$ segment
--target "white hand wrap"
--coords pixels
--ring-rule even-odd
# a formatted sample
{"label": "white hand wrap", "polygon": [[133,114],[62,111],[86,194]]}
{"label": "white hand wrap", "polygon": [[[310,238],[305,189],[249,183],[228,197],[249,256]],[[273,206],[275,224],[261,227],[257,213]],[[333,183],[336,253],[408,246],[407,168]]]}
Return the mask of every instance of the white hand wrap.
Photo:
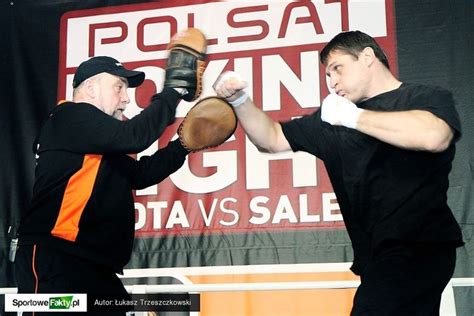
{"label": "white hand wrap", "polygon": [[326,122],[332,125],[341,125],[346,127],[355,129],[360,115],[364,110],[359,108],[353,103],[349,100],[345,98],[335,94],[329,94],[323,101],[321,111],[321,119]]}
{"label": "white hand wrap", "polygon": [[239,106],[245,102],[249,96],[245,91],[241,90],[238,94],[240,94],[240,96],[236,99],[232,101],[231,100],[227,100],[234,108]]}
{"label": "white hand wrap", "polygon": [[249,96],[243,89],[247,86],[243,79],[237,72],[227,71],[219,76],[215,83],[214,83],[213,87],[219,97],[225,98],[234,108],[239,106],[245,102]]}

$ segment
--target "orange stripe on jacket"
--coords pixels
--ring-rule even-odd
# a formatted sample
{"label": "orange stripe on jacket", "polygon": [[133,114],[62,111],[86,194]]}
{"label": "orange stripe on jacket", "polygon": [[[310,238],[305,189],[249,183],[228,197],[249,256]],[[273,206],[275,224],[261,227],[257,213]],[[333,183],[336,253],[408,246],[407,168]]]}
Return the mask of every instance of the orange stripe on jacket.
{"label": "orange stripe on jacket", "polygon": [[79,221],[92,192],[94,184],[102,157],[101,155],[85,155],[82,168],[71,177],[68,182],[63,198],[61,206],[56,223],[51,232],[52,235],[58,237],[71,241],[75,241],[79,232]]}

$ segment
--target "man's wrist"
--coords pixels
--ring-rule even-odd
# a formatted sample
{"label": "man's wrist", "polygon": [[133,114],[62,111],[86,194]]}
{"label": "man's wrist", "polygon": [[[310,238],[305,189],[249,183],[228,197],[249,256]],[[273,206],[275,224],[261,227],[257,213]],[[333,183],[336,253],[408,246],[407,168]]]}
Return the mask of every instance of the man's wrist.
{"label": "man's wrist", "polygon": [[344,121],[344,126],[355,129],[357,128],[357,125],[359,121],[360,116],[364,110],[356,107],[353,110],[347,117],[347,119],[345,123]]}
{"label": "man's wrist", "polygon": [[239,106],[245,102],[247,100],[249,96],[245,91],[241,91],[241,95],[234,100],[230,101],[231,100],[226,100],[235,108]]}

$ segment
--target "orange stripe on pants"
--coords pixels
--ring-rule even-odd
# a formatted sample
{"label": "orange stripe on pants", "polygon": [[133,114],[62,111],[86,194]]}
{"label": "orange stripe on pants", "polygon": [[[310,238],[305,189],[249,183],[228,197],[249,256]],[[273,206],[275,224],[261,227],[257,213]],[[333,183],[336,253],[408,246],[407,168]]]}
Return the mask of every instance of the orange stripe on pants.
{"label": "orange stripe on pants", "polygon": [[69,179],[64,195],[56,223],[51,232],[52,235],[58,237],[71,241],[75,241],[79,231],[79,221],[86,205],[91,195],[102,157],[101,155],[85,155],[82,168]]}

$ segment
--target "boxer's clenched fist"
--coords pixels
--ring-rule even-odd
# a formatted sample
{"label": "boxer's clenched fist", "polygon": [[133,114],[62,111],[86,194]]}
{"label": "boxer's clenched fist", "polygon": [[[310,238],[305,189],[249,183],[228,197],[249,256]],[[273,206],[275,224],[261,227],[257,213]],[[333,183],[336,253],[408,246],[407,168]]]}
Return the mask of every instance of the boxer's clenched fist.
{"label": "boxer's clenched fist", "polygon": [[321,119],[326,122],[332,125],[341,125],[350,128],[356,128],[360,113],[364,110],[359,108],[353,103],[349,100],[341,96],[334,94],[329,94],[323,101],[321,108]]}
{"label": "boxer's clenched fist", "polygon": [[242,104],[248,98],[248,94],[244,90],[247,86],[247,82],[243,80],[243,79],[237,72],[228,71],[221,74],[216,81],[213,86],[217,96],[221,97],[225,99],[234,107],[236,107]]}

